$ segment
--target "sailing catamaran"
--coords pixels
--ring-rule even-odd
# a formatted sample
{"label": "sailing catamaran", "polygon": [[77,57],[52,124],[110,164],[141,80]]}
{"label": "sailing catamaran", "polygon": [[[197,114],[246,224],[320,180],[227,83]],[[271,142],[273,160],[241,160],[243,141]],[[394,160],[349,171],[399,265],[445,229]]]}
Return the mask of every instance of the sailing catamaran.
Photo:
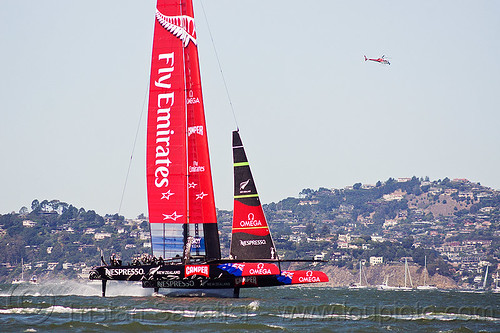
{"label": "sailing catamaran", "polygon": [[192,0],[157,0],[150,82],[146,159],[149,218],[153,259],[124,265],[118,260],[108,265],[102,258],[103,265],[92,269],[89,276],[90,280],[102,280],[102,296],[106,291],[106,282],[110,280],[141,281],[144,288],[153,288],[155,292],[173,295],[209,295],[238,297],[240,288],[275,286],[302,283],[328,282],[328,278],[323,272],[310,270],[296,271],[281,270],[281,264],[267,224],[238,130],[233,132],[234,182],[234,208],[230,258],[222,259],[221,255],[211,172],[199,66],[196,29],[195,30]]}

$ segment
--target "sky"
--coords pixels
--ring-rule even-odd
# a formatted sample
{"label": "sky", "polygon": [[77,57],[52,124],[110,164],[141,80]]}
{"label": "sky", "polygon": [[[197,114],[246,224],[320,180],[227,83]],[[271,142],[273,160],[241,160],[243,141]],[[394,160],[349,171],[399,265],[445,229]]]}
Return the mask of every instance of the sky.
{"label": "sky", "polygon": [[[452,0],[432,1],[238,0],[194,0],[201,71],[216,204],[219,209],[232,210],[232,168],[231,133],[238,125],[262,203],[277,202],[288,197],[297,197],[302,188],[342,188],[357,183],[372,184],[393,177],[464,178],[500,190],[500,2],[494,0],[462,1]],[[118,213],[131,219],[147,211],[145,176],[146,97],[148,88],[155,5],[155,0],[43,0],[0,0],[0,214],[18,211],[22,206],[30,207],[33,200],[60,200],[104,215]],[[364,55],[375,58],[385,55],[392,65],[364,62]]]}

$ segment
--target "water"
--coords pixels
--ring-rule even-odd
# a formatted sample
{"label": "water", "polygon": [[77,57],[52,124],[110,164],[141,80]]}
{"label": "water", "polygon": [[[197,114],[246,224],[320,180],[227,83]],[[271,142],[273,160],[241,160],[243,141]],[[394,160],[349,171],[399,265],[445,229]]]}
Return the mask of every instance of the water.
{"label": "water", "polygon": [[123,332],[180,332],[184,331],[211,332],[247,331],[286,332],[308,332],[312,331],[339,332],[500,332],[500,294],[487,293],[470,293],[450,291],[396,291],[354,290],[307,287],[287,287],[252,289],[242,289],[240,299],[202,298],[172,298],[153,296],[138,284],[108,283],[107,298],[100,297],[100,285],[65,281],[34,285],[0,285],[0,332],[94,332],[110,331]]}

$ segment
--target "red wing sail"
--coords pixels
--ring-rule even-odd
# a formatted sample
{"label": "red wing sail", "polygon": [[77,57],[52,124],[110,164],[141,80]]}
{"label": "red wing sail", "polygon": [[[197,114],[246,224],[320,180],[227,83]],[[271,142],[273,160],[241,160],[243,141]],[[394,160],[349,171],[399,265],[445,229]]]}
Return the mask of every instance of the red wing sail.
{"label": "red wing sail", "polygon": [[277,253],[267,224],[254,181],[241,139],[238,131],[233,131],[233,138],[234,183],[234,204],[232,234],[230,256],[234,259],[244,260],[247,259],[277,259]]}
{"label": "red wing sail", "polygon": [[183,255],[184,247],[189,236],[194,238],[191,243],[191,255],[198,255],[213,259],[220,258],[220,250],[216,220],[216,216],[204,114],[192,2],[188,1],[158,0],[157,5],[153,44],[149,101],[147,140],[147,180],[149,215],[151,231],[153,254],[158,257],[169,258]]}
{"label": "red wing sail", "polygon": [[216,212],[209,154],[206,125],[203,102],[198,52],[196,41],[196,32],[194,24],[194,15],[191,1],[182,1],[185,7],[185,14],[187,18],[184,24],[186,30],[185,49],[186,97],[187,127],[188,157],[188,189],[189,235],[194,237],[195,241],[191,249],[191,255],[204,256],[208,259],[217,259],[221,258],[217,226]]}

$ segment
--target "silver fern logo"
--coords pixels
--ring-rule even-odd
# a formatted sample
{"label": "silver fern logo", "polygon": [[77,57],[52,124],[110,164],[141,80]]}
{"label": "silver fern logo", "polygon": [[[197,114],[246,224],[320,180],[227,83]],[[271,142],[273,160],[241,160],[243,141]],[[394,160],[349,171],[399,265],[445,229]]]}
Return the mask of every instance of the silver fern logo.
{"label": "silver fern logo", "polygon": [[247,190],[246,188],[249,183],[251,179],[249,179],[245,181],[240,183],[239,188],[240,193],[250,193],[251,191],[252,190]]}
{"label": "silver fern logo", "polygon": [[158,21],[164,28],[182,41],[185,48],[191,40],[197,46],[196,37],[196,31],[194,22],[193,18],[185,15],[177,16],[167,16],[156,10],[156,18]]}

